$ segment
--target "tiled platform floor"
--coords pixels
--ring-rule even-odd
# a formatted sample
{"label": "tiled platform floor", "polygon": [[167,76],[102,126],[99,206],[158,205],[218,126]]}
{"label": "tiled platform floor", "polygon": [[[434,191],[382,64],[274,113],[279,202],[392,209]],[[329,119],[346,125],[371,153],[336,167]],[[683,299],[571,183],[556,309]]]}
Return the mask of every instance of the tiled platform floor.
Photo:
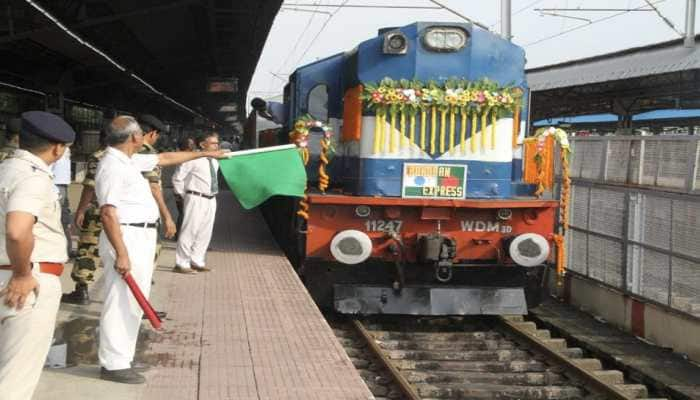
{"label": "tiled platform floor", "polygon": [[[365,400],[373,398],[369,391],[291,267],[275,244],[262,218],[257,211],[243,211],[229,192],[220,195],[214,237],[207,261],[214,272],[190,276],[173,273],[174,253],[173,243],[167,243],[160,257],[151,296],[155,308],[169,312],[162,332],[153,332],[146,321],[142,326],[142,338],[136,357],[154,366],[146,374],[146,385],[125,385],[99,380],[95,339],[101,306],[102,278],[90,286],[92,301],[89,306],[62,305],[56,337],[61,338],[70,330],[69,359],[78,359],[79,365],[62,369],[45,369],[33,400],[75,399],[84,400],[99,398],[103,400],[159,399],[174,400],[352,399]],[[73,289],[67,271],[64,277],[64,293]]]}
{"label": "tiled platform floor", "polygon": [[155,373],[150,375],[143,399],[199,399],[203,400],[232,399],[368,399],[372,396],[290,265],[278,249],[258,212],[241,210],[229,192],[220,195],[214,235],[207,263],[215,271],[194,276],[178,275],[173,277],[167,307],[169,315],[165,330],[146,352],[146,357],[158,363]]}

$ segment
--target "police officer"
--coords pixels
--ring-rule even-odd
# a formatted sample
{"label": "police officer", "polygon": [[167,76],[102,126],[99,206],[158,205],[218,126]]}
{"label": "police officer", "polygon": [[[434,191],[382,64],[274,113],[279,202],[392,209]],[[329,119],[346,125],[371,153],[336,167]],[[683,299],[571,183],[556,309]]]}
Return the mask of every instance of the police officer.
{"label": "police officer", "polygon": [[61,291],[59,277],[68,258],[64,233],[61,224],[61,209],[53,185],[50,165],[62,157],[67,148],[75,140],[75,132],[62,118],[40,110],[22,113],[20,148],[0,167],[0,235],[5,239],[0,241],[0,331],[0,397],[4,400],[30,400],[38,382],[52,339]]}
{"label": "police officer", "polygon": [[89,304],[88,283],[94,282],[94,274],[100,262],[98,247],[98,242],[102,227],[99,210],[95,196],[95,177],[98,164],[106,152],[105,148],[101,148],[90,156],[87,163],[87,173],[82,183],[83,187],[81,195],[74,219],[74,226],[80,229],[77,247],[78,254],[74,261],[71,277],[75,284],[74,291],[63,295],[61,301],[65,303],[83,305]]}
{"label": "police officer", "polygon": [[103,231],[100,237],[100,253],[105,269],[104,287],[105,297],[100,322],[98,355],[101,367],[101,378],[116,382],[134,384],[143,383],[145,379],[131,368],[133,361],[142,312],[121,277],[130,273],[146,297],[150,292],[157,235],[156,227],[159,211],[148,183],[141,174],[158,166],[174,165],[202,157],[224,157],[222,151],[200,152],[177,152],[154,154],[136,154],[143,144],[143,132],[135,119],[128,116],[118,116],[110,123],[106,138],[107,149],[98,167],[95,190],[103,224]]}
{"label": "police officer", "polygon": [[[147,171],[142,174],[148,180],[153,196],[156,201],[164,228],[164,234],[166,238],[173,238],[176,232],[176,225],[165,202],[162,190],[162,171],[160,167],[156,167],[151,171]],[[152,115],[146,114],[138,116],[137,121],[144,133],[143,145],[138,154],[158,154],[158,151],[154,147],[160,136],[166,132],[167,128],[159,119]],[[160,253],[161,244],[159,240],[156,251],[156,259]]]}
{"label": "police officer", "polygon": [[0,161],[2,161],[10,156],[19,146],[19,139],[21,124],[21,118],[10,118],[6,124],[6,140],[4,146],[0,150]]}

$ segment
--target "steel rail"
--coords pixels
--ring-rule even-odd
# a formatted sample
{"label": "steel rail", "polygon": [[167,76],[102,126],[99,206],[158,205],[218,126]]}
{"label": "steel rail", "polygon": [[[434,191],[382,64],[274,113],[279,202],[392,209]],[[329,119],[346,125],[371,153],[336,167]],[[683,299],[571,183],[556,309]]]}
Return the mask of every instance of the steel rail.
{"label": "steel rail", "polygon": [[501,315],[496,318],[509,333],[513,333],[519,339],[534,347],[536,352],[538,352],[545,356],[552,364],[564,366],[568,372],[572,373],[594,391],[614,400],[634,400],[636,397],[628,395],[613,384],[608,383],[589,371],[576,364],[573,360],[548,345],[534,334],[517,326],[515,322],[509,320]]}
{"label": "steel rail", "polygon": [[353,319],[352,323],[357,332],[361,335],[368,345],[370,349],[392,376],[405,396],[411,400],[420,400],[421,398],[415,389],[392,363],[379,346],[371,335],[359,320]]}

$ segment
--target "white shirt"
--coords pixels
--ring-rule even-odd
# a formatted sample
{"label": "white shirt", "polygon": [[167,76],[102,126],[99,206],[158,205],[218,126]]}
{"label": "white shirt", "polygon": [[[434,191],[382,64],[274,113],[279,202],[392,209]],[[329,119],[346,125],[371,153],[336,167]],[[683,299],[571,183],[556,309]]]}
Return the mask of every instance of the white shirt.
{"label": "white shirt", "polygon": [[[61,263],[68,260],[66,238],[61,223],[61,209],[53,183],[53,176],[49,167],[44,161],[28,151],[18,149],[14,151],[13,156],[4,161],[0,170],[0,237],[5,238],[6,234],[6,217],[8,212],[19,211],[29,213],[37,219],[33,227],[34,245],[30,259],[33,262],[50,262]],[[10,265],[5,240],[0,240],[0,265]]]}
{"label": "white shirt", "polygon": [[211,177],[210,162],[214,164],[215,176],[219,168],[218,161],[207,158],[200,158],[189,161],[182,164],[177,168],[172,178],[173,188],[178,195],[183,196],[186,191],[195,191],[207,195],[214,195],[211,192]]}
{"label": "white shirt", "polygon": [[157,154],[134,154],[130,159],[124,152],[109,146],[98,165],[95,182],[95,191],[99,206],[111,205],[117,208],[117,212],[120,223],[155,223],[159,216],[158,206],[152,195],[148,181],[143,177],[142,172],[151,171],[157,166],[159,159]]}
{"label": "white shirt", "polygon": [[71,182],[71,170],[70,149],[66,148],[63,157],[55,162],[51,167],[54,177],[54,185],[69,185]]}

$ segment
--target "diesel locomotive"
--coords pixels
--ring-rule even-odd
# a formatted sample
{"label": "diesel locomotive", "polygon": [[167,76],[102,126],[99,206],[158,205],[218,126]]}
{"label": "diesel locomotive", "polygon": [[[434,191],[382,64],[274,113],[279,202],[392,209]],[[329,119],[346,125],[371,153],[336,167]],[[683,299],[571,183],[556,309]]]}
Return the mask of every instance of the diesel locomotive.
{"label": "diesel locomotive", "polygon": [[266,144],[285,144],[302,132],[308,157],[308,195],[306,199],[274,197],[263,204],[263,212],[277,240],[293,262],[313,298],[322,307],[332,308],[342,313],[438,315],[523,314],[538,301],[544,266],[552,260],[558,201],[535,198],[535,186],[523,182],[523,141],[526,134],[529,94],[524,70],[525,50],[495,34],[467,23],[442,23],[420,22],[401,27],[381,29],[376,36],[359,44],[356,48],[295,69],[285,87],[283,104],[253,100],[253,115],[275,119],[283,124],[273,141],[267,136]]}

